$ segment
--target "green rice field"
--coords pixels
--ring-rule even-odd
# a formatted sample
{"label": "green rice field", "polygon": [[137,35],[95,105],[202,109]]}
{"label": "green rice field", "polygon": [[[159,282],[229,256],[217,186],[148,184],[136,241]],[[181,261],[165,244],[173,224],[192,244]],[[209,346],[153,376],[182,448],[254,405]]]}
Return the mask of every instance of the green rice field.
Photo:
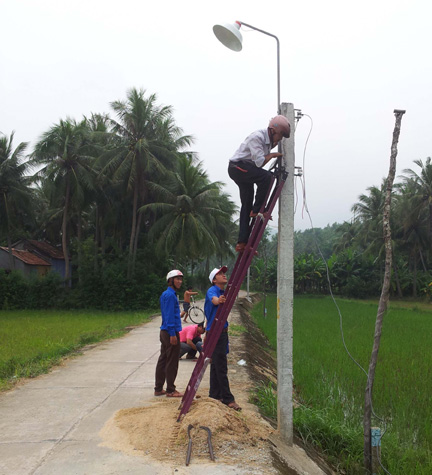
{"label": "green rice field", "polygon": [[119,312],[111,313],[100,311],[27,311],[0,311],[0,390],[10,388],[19,378],[32,377],[47,371],[55,364],[59,363],[61,358],[78,350],[88,344],[120,336],[127,331],[127,327],[141,324],[149,320],[151,315],[156,312],[149,311],[141,312]]}
{"label": "green rice field", "polygon": [[[366,376],[350,358],[344,348],[341,337],[339,315],[331,297],[294,297],[294,336],[293,340],[295,397],[301,403],[294,411],[294,424],[297,431],[304,439],[317,445],[330,456],[333,462],[350,473],[362,473],[363,431],[362,423]],[[391,475],[432,474],[432,353],[431,346],[432,324],[432,308],[428,305],[395,302],[391,304],[384,321],[373,395],[374,412],[386,421],[373,420],[371,425],[388,429],[382,440],[382,463]],[[377,303],[337,299],[341,311],[346,345],[357,362],[367,371],[372,348],[377,308]],[[267,318],[263,317],[262,302],[256,305],[253,311],[254,320],[276,348],[276,296],[267,296]]]}

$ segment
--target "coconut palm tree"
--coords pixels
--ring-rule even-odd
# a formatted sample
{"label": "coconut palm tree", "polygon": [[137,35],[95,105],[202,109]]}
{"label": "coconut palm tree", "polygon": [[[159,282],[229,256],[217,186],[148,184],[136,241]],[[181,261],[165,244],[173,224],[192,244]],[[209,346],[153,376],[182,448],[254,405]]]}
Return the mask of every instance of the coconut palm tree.
{"label": "coconut palm tree", "polygon": [[351,209],[355,214],[355,222],[362,223],[359,229],[358,240],[367,250],[374,250],[379,255],[383,249],[383,236],[382,221],[385,191],[385,179],[380,188],[373,186],[367,188],[369,193],[360,195],[358,202],[353,205]]}
{"label": "coconut palm tree", "polygon": [[355,247],[356,241],[360,233],[361,227],[360,222],[356,221],[350,221],[352,222],[345,221],[336,228],[335,233],[338,236],[334,246],[334,252],[340,252],[350,247]]}
{"label": "coconut palm tree", "polygon": [[421,160],[414,160],[414,163],[420,168],[420,172],[418,173],[411,169],[405,169],[404,172],[410,176],[404,178],[405,183],[410,182],[412,183],[412,195],[418,203],[418,206],[425,208],[427,210],[428,222],[429,246],[432,246],[432,166],[431,157],[427,157],[425,163]]}
{"label": "coconut palm tree", "polygon": [[31,204],[31,199],[32,193],[25,175],[28,168],[28,163],[22,161],[28,143],[22,142],[13,150],[13,144],[14,132],[12,132],[9,138],[5,135],[0,135],[0,230],[6,234],[7,242],[9,250],[11,270],[14,268],[14,262],[12,254],[12,230],[13,226],[18,224],[18,220],[30,212]]}
{"label": "coconut palm tree", "polygon": [[210,182],[200,163],[193,164],[193,157],[189,154],[184,154],[178,161],[177,171],[168,176],[164,184],[148,183],[150,189],[159,198],[157,202],[146,204],[139,209],[141,213],[153,213],[154,221],[148,236],[156,241],[156,249],[160,252],[165,252],[173,256],[175,264],[182,259],[186,261],[203,256],[208,256],[220,251],[227,238],[221,234],[223,229],[227,230],[226,222],[230,219],[230,212],[234,212],[234,205],[227,202],[227,196],[220,193],[221,184],[217,182],[213,183]]}
{"label": "coconut palm tree", "polygon": [[137,90],[133,88],[127,92],[127,101],[112,101],[111,106],[117,115],[117,121],[112,122],[113,128],[116,138],[114,147],[102,156],[104,163],[100,173],[111,177],[124,185],[124,198],[130,200],[132,208],[132,218],[129,245],[128,278],[132,275],[135,264],[135,259],[138,239],[142,218],[138,211],[146,202],[148,194],[147,184],[148,180],[156,181],[154,177],[166,175],[166,167],[173,168],[180,149],[192,143],[191,137],[182,135],[181,129],[176,126],[172,116],[172,108],[168,106],[161,107],[156,104],[157,96],[153,94],[146,98],[144,90]]}
{"label": "coconut palm tree", "polygon": [[88,194],[87,198],[89,219],[89,223],[94,229],[94,271],[97,272],[99,267],[99,251],[101,252],[102,258],[102,264],[104,259],[106,238],[106,230],[109,225],[113,235],[116,227],[117,216],[122,216],[114,204],[121,201],[121,193],[118,193],[119,186],[112,182],[111,178],[99,174],[101,164],[99,158],[107,151],[115,146],[115,138],[111,130],[112,122],[107,114],[98,114],[92,113],[89,117],[85,117],[89,133],[91,155],[95,157],[94,166],[95,175],[94,185],[91,190],[87,190]]}
{"label": "coconut palm tree", "polygon": [[428,237],[428,209],[424,205],[424,201],[422,195],[418,193],[418,185],[412,180],[407,180],[398,186],[399,193],[396,197],[394,211],[396,224],[395,235],[396,242],[395,249],[395,253],[401,253],[409,264],[412,275],[413,296],[417,296],[417,269],[419,261],[426,272],[427,270],[424,253],[429,250]]}
{"label": "coconut palm tree", "polygon": [[32,163],[36,166],[43,166],[35,175],[35,179],[40,181],[42,185],[50,186],[50,201],[52,207],[61,209],[62,216],[61,233],[62,247],[65,260],[65,278],[68,282],[70,278],[69,243],[70,236],[69,228],[73,207],[81,209],[85,201],[85,191],[94,187],[94,159],[90,153],[90,145],[88,124],[85,119],[79,122],[69,118],[62,120],[41,136],[32,153]]}

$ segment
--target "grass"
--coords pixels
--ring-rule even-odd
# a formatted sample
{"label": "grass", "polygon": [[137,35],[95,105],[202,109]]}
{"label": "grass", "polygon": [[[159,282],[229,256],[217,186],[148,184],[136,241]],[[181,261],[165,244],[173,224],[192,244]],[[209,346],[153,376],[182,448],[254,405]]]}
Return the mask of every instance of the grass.
{"label": "grass", "polygon": [[[294,410],[294,424],[296,429],[305,440],[312,441],[335,459],[349,473],[361,473],[360,465],[362,458],[363,443],[362,428],[363,406],[366,376],[353,362],[344,349],[341,338],[339,316],[331,299],[327,297],[296,297],[294,301],[294,315],[293,366],[296,397],[300,402],[300,406]],[[432,310],[427,306],[421,306],[415,303],[393,302],[385,315],[373,396],[375,412],[388,422],[388,430],[382,441],[382,457],[384,466],[393,474],[432,474],[432,354],[429,340],[432,333]],[[367,370],[372,349],[377,303],[343,300],[337,300],[343,316],[343,326],[346,344],[353,357]],[[264,320],[262,304],[257,305],[253,311],[254,319],[276,348],[276,296],[269,296],[267,300],[267,318]],[[384,428],[380,421],[376,420],[372,424]]]}
{"label": "grass", "polygon": [[254,393],[252,398],[250,398],[250,402],[254,403],[259,407],[261,414],[271,419],[276,419],[277,415],[277,403],[276,390],[271,382],[269,382],[268,385],[263,384],[259,385]]}
{"label": "grass", "polygon": [[148,321],[154,312],[150,311],[142,312],[121,312],[111,313],[99,311],[0,311],[0,390],[8,389],[20,378],[34,377],[47,371],[54,365],[59,363],[63,357],[77,351],[85,345],[120,336],[127,332],[127,327],[137,325]]}
{"label": "grass", "polygon": [[242,326],[244,325],[234,324],[230,324],[228,328],[229,328],[229,334],[232,336],[239,336],[247,331],[246,327]]}

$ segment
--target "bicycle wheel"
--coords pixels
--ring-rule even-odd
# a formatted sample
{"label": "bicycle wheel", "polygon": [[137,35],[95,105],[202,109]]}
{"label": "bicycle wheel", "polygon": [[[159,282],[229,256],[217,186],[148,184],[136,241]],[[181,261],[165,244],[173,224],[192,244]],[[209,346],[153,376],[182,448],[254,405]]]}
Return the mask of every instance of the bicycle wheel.
{"label": "bicycle wheel", "polygon": [[200,308],[195,306],[191,306],[188,311],[188,316],[192,323],[197,324],[203,323],[205,319],[204,311]]}

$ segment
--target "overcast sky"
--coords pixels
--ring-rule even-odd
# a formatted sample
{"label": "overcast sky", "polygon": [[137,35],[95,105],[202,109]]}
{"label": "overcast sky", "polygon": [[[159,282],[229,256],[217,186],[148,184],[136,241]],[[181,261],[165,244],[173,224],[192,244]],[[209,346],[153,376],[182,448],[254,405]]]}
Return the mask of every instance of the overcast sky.
{"label": "overcast sky", "polygon": [[[214,24],[239,20],[278,36],[281,44],[281,101],[290,103],[312,117],[314,125],[306,151],[307,200],[314,226],[319,227],[351,219],[351,207],[368,186],[379,185],[388,172],[395,108],[404,109],[397,162],[397,175],[407,168],[416,168],[412,161],[432,156],[432,90],[431,31],[432,5],[429,0],[364,0],[360,2],[345,0],[304,0],[300,2],[239,0],[198,1],[76,0],[69,2],[54,0],[11,0],[2,3],[0,37],[0,132],[8,135],[15,129],[15,147],[20,141],[36,142],[40,135],[61,119],[71,117],[78,120],[92,112],[110,112],[109,102],[125,99],[127,90],[133,87],[157,94],[160,105],[173,105],[176,123],[195,139],[194,148],[212,180],[226,183],[225,191],[239,204],[237,187],[227,176],[227,161],[244,138],[254,130],[267,127],[268,120],[276,114],[276,41],[272,38],[242,27],[243,51],[236,53],[222,46],[211,31]],[[311,121],[303,116],[296,129],[296,165],[302,165],[304,148]],[[306,229],[311,225],[298,199],[295,229]]]}

